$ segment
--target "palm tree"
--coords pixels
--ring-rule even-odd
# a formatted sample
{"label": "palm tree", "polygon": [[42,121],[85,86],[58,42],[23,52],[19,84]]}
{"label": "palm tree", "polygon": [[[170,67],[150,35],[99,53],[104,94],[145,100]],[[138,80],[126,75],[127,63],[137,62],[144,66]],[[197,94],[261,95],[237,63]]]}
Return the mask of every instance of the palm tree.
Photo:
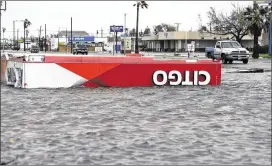
{"label": "palm tree", "polygon": [[259,48],[258,39],[261,35],[263,30],[267,31],[268,29],[269,21],[268,23],[269,17],[269,8],[265,7],[267,8],[259,7],[259,5],[255,2],[257,1],[254,1],[253,8],[249,7],[246,8],[246,12],[244,12],[244,14],[249,22],[249,31],[254,37],[254,44],[253,53],[252,57],[257,59],[258,57],[259,59]]}
{"label": "palm tree", "polygon": [[148,8],[148,4],[144,1],[137,1],[135,2],[137,3],[132,6],[136,6],[137,10],[136,25],[136,32],[135,47],[135,53],[137,54],[139,53],[138,38],[139,32],[138,34],[139,18],[139,12],[140,6],[142,9],[146,8],[146,9]]}
{"label": "palm tree", "polygon": [[31,24],[31,22],[27,19],[25,19],[24,22],[24,51],[26,51],[25,46],[25,40],[26,30]]}

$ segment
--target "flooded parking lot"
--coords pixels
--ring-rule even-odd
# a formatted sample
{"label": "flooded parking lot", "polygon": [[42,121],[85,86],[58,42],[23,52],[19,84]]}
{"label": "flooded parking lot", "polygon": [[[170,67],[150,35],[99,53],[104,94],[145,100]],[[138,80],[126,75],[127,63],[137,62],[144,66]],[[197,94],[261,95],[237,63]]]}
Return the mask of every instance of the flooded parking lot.
{"label": "flooded parking lot", "polygon": [[[1,161],[8,161],[18,157],[12,164],[134,164],[266,164],[271,164],[271,60],[266,59],[252,60],[246,65],[240,62],[224,65],[222,71],[222,85],[218,87],[172,87],[128,88],[124,89],[118,88],[108,88],[86,89],[82,88],[64,89],[34,89],[30,90],[16,89],[1,85]],[[231,73],[239,70],[249,68],[265,68],[265,73]]]}

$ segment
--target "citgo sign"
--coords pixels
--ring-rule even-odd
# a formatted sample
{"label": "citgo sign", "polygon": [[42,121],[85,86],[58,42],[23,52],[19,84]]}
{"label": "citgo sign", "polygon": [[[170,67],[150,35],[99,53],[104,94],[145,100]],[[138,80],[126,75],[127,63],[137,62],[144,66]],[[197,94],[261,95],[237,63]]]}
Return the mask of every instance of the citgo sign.
{"label": "citgo sign", "polygon": [[[152,79],[154,84],[158,86],[162,86],[168,83],[173,86],[184,85],[185,87],[185,85],[189,86],[198,85],[202,86],[207,85],[210,83],[211,79],[209,72],[205,71],[193,71],[193,76],[191,81],[190,78],[190,71],[185,71],[183,76],[180,71],[174,70],[173,70],[168,73],[162,70],[159,70],[155,72],[154,71]],[[204,81],[200,81],[199,78],[199,76],[203,76],[205,77]],[[158,76],[161,76],[162,80],[158,80]]]}

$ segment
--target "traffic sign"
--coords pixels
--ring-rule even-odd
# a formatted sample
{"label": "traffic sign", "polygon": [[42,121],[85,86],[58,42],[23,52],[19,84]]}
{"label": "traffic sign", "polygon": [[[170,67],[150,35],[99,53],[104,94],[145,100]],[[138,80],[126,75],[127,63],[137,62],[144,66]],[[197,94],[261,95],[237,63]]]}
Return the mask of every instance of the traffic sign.
{"label": "traffic sign", "polygon": [[110,26],[110,32],[123,32],[123,26],[118,26],[112,25],[114,26]]}

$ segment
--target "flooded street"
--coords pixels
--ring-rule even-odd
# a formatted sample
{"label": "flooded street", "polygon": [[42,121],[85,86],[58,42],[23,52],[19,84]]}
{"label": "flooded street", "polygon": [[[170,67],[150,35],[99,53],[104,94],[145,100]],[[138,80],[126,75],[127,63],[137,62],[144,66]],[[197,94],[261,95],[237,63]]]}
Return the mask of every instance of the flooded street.
{"label": "flooded street", "polygon": [[[78,164],[155,164],[250,164],[271,165],[271,60],[266,59],[252,60],[246,65],[240,62],[224,65],[222,71],[222,85],[218,87],[169,87],[129,88],[105,88],[87,89],[83,88],[61,89],[16,89],[1,85],[1,161],[8,161],[18,157],[11,165],[15,165]],[[235,73],[238,69],[261,68],[265,69],[265,73]]]}

